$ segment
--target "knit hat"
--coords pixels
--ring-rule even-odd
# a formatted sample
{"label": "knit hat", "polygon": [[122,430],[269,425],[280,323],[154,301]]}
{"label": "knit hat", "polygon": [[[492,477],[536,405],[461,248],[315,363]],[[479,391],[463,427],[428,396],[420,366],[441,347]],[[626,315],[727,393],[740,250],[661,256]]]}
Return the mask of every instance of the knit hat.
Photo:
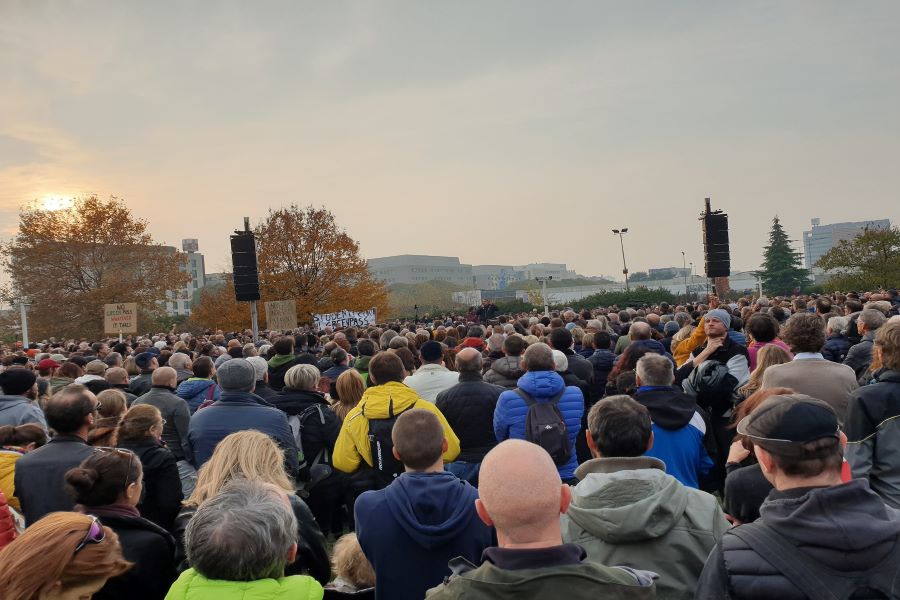
{"label": "knit hat", "polygon": [[0,387],[5,395],[19,395],[23,394],[32,388],[36,380],[36,374],[30,369],[18,367],[12,367],[1,373],[0,374]]}
{"label": "knit hat", "polygon": [[723,309],[715,309],[706,313],[706,319],[714,318],[720,320],[728,330],[731,326],[731,316],[728,312]]}
{"label": "knit hat", "polygon": [[818,452],[810,452],[804,449],[804,445],[823,438],[833,438],[839,440],[839,425],[838,418],[833,408],[823,401],[802,394],[783,395],[772,396],[764,401],[737,425],[737,433],[748,437],[753,443],[774,454],[801,459],[821,458],[834,448],[825,447]]}
{"label": "knit hat", "polygon": [[236,359],[234,358],[225,362],[217,371],[217,380],[219,385],[223,391],[251,391],[254,387],[256,380],[256,370],[252,364],[245,359]]}
{"label": "knit hat", "polygon": [[258,381],[262,380],[268,370],[268,366],[267,362],[263,357],[259,356],[255,356],[253,357],[248,357],[246,360],[254,367],[256,375],[256,380]]}

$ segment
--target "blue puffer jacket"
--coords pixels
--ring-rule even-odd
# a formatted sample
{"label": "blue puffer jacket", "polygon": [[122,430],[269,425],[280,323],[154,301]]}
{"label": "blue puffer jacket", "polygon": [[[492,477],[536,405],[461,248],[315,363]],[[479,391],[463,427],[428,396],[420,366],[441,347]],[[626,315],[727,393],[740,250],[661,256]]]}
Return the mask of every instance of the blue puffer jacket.
{"label": "blue puffer jacket", "polygon": [[178,387],[175,393],[187,402],[191,414],[195,413],[201,404],[208,399],[215,401],[219,401],[221,394],[220,389],[214,380],[203,378],[194,378],[192,377],[182,382]]}
{"label": "blue puffer jacket", "polygon": [[[584,409],[584,398],[579,388],[572,386],[566,387],[561,376],[553,371],[536,371],[526,373],[517,381],[518,387],[538,401],[546,401],[552,398],[565,388],[565,392],[559,402],[559,408],[566,423],[571,453],[571,457],[568,463],[558,467],[561,479],[570,479],[574,477],[574,472],[578,465],[575,449],[575,441],[580,432],[581,420]],[[494,429],[496,437],[500,441],[507,439],[525,439],[525,426],[528,409],[526,403],[513,389],[500,394],[494,414]]]}

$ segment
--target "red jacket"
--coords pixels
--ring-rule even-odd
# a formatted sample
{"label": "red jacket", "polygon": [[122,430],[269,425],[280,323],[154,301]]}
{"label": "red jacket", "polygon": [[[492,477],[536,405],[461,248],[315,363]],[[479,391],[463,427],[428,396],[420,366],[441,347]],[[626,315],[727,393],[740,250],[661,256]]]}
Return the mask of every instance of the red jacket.
{"label": "red jacket", "polygon": [[0,490],[0,548],[4,547],[13,541],[17,536],[17,532],[13,518],[5,496]]}

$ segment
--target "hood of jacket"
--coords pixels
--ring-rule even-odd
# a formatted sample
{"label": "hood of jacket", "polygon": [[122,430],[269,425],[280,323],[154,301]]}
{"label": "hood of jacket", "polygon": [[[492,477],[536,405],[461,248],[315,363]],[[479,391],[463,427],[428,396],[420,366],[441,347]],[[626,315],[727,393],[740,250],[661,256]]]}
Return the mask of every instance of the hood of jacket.
{"label": "hood of jacket", "polygon": [[473,505],[479,494],[474,488],[450,473],[404,473],[385,489],[385,498],[391,508],[391,512],[409,536],[424,549],[430,549],[450,541],[468,527],[473,518],[477,518]]}
{"label": "hood of jacket", "polygon": [[562,392],[566,385],[562,377],[556,371],[531,371],[525,373],[517,382],[518,387],[530,395],[534,398],[551,398]]}
{"label": "hood of jacket", "polygon": [[274,370],[286,364],[295,360],[295,356],[292,354],[288,355],[276,355],[267,361],[267,363],[270,369]]}
{"label": "hood of jacket", "polygon": [[372,358],[371,356],[359,356],[355,361],[353,367],[359,371],[364,372],[368,372],[369,364]]}
{"label": "hood of jacket", "polygon": [[175,393],[180,397],[185,398],[192,398],[205,393],[205,392],[216,383],[213,380],[204,378],[194,378],[192,377],[180,383],[177,388]]}
{"label": "hood of jacket", "polygon": [[413,406],[420,398],[416,391],[402,383],[396,382],[389,382],[385,384],[367,388],[358,405],[361,415],[368,419],[381,419],[390,418]]}
{"label": "hood of jacket", "polygon": [[642,386],[635,391],[634,399],[647,408],[650,413],[653,423],[665,429],[675,430],[680,429],[689,423],[697,410],[696,401],[676,387],[668,386]]}
{"label": "hood of jacket", "polygon": [[[613,472],[591,472],[573,488],[573,496],[567,515],[576,524],[595,537],[611,544],[633,543],[662,537],[668,533],[681,518],[688,504],[689,496],[687,491],[675,478],[656,468],[641,468],[632,470],[620,470]],[[618,460],[614,459],[594,459],[599,461]]]}
{"label": "hood of jacket", "polygon": [[28,405],[29,401],[25,396],[0,395],[0,412],[15,409],[21,410],[26,405]]}
{"label": "hood of jacket", "polygon": [[802,546],[811,556],[832,567],[842,571],[865,570],[882,558],[890,551],[900,535],[900,512],[886,506],[882,499],[869,489],[868,480],[854,479],[847,483],[830,487],[808,489],[800,495],[801,490],[782,492],[772,491],[760,509],[760,516],[770,526]]}
{"label": "hood of jacket", "polygon": [[301,600],[322,598],[322,587],[313,577],[299,575],[283,577],[276,579],[271,578],[252,581],[233,581],[208,579],[196,572],[192,567],[181,574],[172,586],[165,598],[172,600]]}
{"label": "hood of jacket", "polygon": [[525,371],[522,367],[522,356],[505,356],[492,362],[490,368],[506,378],[516,380],[524,375]]}
{"label": "hood of jacket", "polygon": [[285,388],[269,399],[269,403],[290,415],[299,414],[308,407],[317,404],[322,404],[329,407],[329,404],[321,392],[310,390],[298,390]]}
{"label": "hood of jacket", "polygon": [[668,355],[662,343],[656,340],[652,339],[646,340],[640,340],[634,341],[631,345],[635,347],[639,346],[643,346],[651,351],[661,355]]}

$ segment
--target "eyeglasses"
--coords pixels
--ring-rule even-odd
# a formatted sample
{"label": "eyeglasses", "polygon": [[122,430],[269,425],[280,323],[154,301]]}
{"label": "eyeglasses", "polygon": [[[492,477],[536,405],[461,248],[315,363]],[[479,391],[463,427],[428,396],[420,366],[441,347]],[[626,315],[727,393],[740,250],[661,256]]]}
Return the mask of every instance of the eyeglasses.
{"label": "eyeglasses", "polygon": [[73,554],[77,554],[82,549],[89,544],[98,544],[104,541],[105,537],[105,531],[99,520],[96,516],[91,516],[91,523],[87,531],[85,536],[82,540],[76,547]]}
{"label": "eyeglasses", "polygon": [[97,447],[94,449],[105,452],[115,453],[121,456],[127,456],[129,460],[122,486],[126,490],[129,484],[128,480],[130,475],[135,455],[132,451],[126,449],[111,447]]}

